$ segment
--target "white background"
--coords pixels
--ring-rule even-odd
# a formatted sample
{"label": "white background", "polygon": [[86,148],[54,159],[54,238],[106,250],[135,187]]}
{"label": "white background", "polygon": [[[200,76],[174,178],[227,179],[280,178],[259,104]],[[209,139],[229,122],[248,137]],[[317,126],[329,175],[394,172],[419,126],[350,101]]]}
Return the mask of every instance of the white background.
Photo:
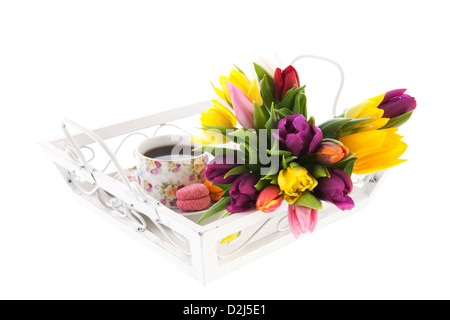
{"label": "white background", "polygon": [[[448,201],[448,139],[450,50],[448,46],[449,19],[445,1],[247,1],[0,1],[0,130],[1,134],[0,221],[0,298],[5,299],[437,299],[450,299],[450,211]],[[209,82],[227,74],[234,63],[248,71],[250,62],[263,58],[276,59],[286,64],[300,54],[322,55],[338,61],[346,71],[346,83],[339,104],[340,110],[391,89],[404,88],[417,99],[418,105],[412,119],[399,130],[410,147],[404,156],[408,161],[390,171],[370,207],[262,258],[205,287],[101,217],[79,205],[37,143],[60,135],[59,120],[68,117],[92,129],[215,97]],[[298,68],[302,84],[307,84],[310,112],[330,109],[338,81],[336,70],[323,63],[305,60],[303,68]]]}

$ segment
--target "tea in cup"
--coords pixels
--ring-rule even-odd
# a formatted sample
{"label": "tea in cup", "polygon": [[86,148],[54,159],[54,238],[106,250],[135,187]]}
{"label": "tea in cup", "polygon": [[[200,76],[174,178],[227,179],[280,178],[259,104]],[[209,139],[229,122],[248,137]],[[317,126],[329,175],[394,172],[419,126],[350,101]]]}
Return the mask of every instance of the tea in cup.
{"label": "tea in cup", "polygon": [[166,135],[148,139],[142,142],[135,151],[135,155],[137,162],[137,179],[142,188],[151,196],[164,205],[171,208],[176,208],[176,193],[178,189],[193,183],[203,183],[205,179],[204,173],[207,165],[207,154],[201,152],[193,151],[197,146],[190,141],[190,137],[179,135]]}

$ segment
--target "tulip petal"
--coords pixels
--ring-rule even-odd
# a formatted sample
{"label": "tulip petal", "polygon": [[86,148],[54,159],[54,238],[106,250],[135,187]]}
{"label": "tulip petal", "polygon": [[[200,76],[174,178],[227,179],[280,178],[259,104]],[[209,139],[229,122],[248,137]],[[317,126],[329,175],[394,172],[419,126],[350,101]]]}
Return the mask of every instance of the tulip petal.
{"label": "tulip petal", "polygon": [[350,152],[354,152],[357,159],[354,165],[353,172],[357,174],[365,174],[383,170],[399,164],[406,160],[398,159],[407,149],[407,144],[401,141],[402,136],[396,133],[397,128],[388,128],[390,129],[385,129],[361,132],[346,136],[339,140],[347,146]]}
{"label": "tulip petal", "polygon": [[309,231],[310,225],[310,218],[311,208],[309,208],[301,206],[295,206],[295,210],[299,223],[300,229],[302,233],[306,233]]}
{"label": "tulip petal", "polygon": [[311,215],[310,220],[311,221],[309,230],[312,232],[316,229],[318,223],[318,219],[319,211],[314,209],[311,211]]}
{"label": "tulip petal", "polygon": [[308,207],[300,206],[296,206],[290,205],[288,208],[288,220],[291,231],[295,238],[298,238],[301,234],[314,231],[318,223],[318,210],[314,210]]}
{"label": "tulip petal", "polygon": [[217,112],[221,114],[222,117],[226,119],[227,122],[228,120],[228,124],[222,124],[222,126],[232,126],[232,127],[236,126],[237,120],[234,114],[226,107],[222,104],[216,100],[212,100],[213,104],[213,106],[216,110]]}
{"label": "tulip petal", "polygon": [[384,118],[394,118],[401,115],[405,114],[415,109],[417,104],[415,98],[412,97],[406,94],[396,97],[388,101],[379,107],[384,110]]}
{"label": "tulip petal", "polygon": [[276,97],[277,101],[281,101],[282,97],[283,85],[284,84],[283,81],[282,72],[280,68],[278,68],[275,70],[274,77],[274,87],[275,99]]}
{"label": "tulip petal", "polygon": [[353,199],[349,196],[345,196],[342,200],[343,201],[339,201],[335,200],[333,203],[342,211],[349,210],[353,209],[355,206]]}
{"label": "tulip petal", "polygon": [[301,231],[301,227],[296,213],[295,206],[291,206],[291,204],[288,208],[288,214],[287,214],[289,226],[292,233],[297,240],[298,238],[302,232]]}
{"label": "tulip petal", "polygon": [[298,74],[296,70],[296,69],[291,66],[288,66],[282,73],[284,83],[283,88],[281,94],[281,99],[284,97],[287,92],[288,91],[294,87],[298,88],[300,87]]}
{"label": "tulip petal", "polygon": [[235,70],[231,70],[230,75],[228,81],[229,82],[233,84],[244,92],[247,93],[249,90],[251,86],[251,81],[245,75],[240,72]]}
{"label": "tulip petal", "polygon": [[382,103],[391,100],[393,98],[403,95],[406,90],[408,89],[396,89],[394,90],[393,90],[386,92],[383,101],[382,99]]}
{"label": "tulip petal", "polygon": [[236,114],[237,121],[245,128],[248,129],[254,128],[254,121],[253,117],[254,107],[253,103],[251,102],[244,92],[233,84],[227,81],[227,87],[230,94],[230,98],[232,102],[233,107]]}
{"label": "tulip petal", "polygon": [[306,154],[310,154],[314,153],[317,148],[320,144],[323,138],[323,134],[321,130],[315,125],[311,125],[311,126],[314,133],[313,137],[309,146],[308,153]]}
{"label": "tulip petal", "polygon": [[376,97],[372,98],[374,100],[366,100],[349,109],[345,114],[345,118],[351,118],[355,119],[362,118],[374,118],[361,123],[354,128],[370,125],[371,126],[363,131],[371,130],[375,130],[381,128],[386,125],[389,119],[383,118],[384,110],[377,108],[381,101],[383,97],[381,95]]}
{"label": "tulip petal", "polygon": [[260,108],[263,104],[263,102],[258,85],[256,79],[254,79],[251,83],[247,93],[249,99],[252,103],[257,104]]}
{"label": "tulip petal", "polygon": [[349,175],[343,171],[339,170],[333,170],[332,173],[339,177],[344,184],[344,189],[347,190],[348,193],[352,192],[353,188],[353,183]]}
{"label": "tulip petal", "polygon": [[280,188],[279,187],[274,185],[271,185],[264,188],[259,195],[257,201],[257,208],[259,211],[268,212],[272,212],[276,210],[281,204],[283,200],[283,196],[280,192]]}
{"label": "tulip petal", "polygon": [[295,133],[288,133],[286,137],[286,149],[292,152],[292,156],[294,156],[298,157],[303,149],[303,145],[304,141],[303,140],[298,133],[294,134]]}

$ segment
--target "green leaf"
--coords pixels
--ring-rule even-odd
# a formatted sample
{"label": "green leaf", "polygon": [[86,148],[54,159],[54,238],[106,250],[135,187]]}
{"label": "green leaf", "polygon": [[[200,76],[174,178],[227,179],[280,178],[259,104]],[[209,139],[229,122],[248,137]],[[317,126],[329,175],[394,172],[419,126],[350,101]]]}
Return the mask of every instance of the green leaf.
{"label": "green leaf", "polygon": [[267,150],[268,154],[273,155],[288,156],[289,158],[292,154],[292,152],[283,150]]}
{"label": "green leaf", "polygon": [[303,93],[298,93],[295,98],[294,103],[294,105],[292,110],[292,114],[301,114],[306,118],[307,118],[306,99],[306,95],[302,94]]}
{"label": "green leaf", "polygon": [[[274,174],[268,174],[260,179],[265,180],[271,180],[278,177],[278,175]],[[278,168],[277,171],[275,172],[278,172]]]}
{"label": "green leaf", "polygon": [[289,165],[289,167],[293,168],[299,166],[300,166],[300,164],[296,162],[291,162]]}
{"label": "green leaf", "polygon": [[310,172],[315,179],[317,179],[325,177],[330,177],[330,175],[328,171],[325,166],[318,164],[316,165],[314,165]]}
{"label": "green leaf", "polygon": [[270,116],[267,122],[266,123],[265,128],[266,128],[268,132],[268,137],[270,142],[271,134],[271,130],[277,128],[278,121],[277,120],[275,112],[274,104],[272,103],[270,112]]}
{"label": "green leaf", "polygon": [[355,155],[355,153],[350,152],[345,158],[341,159],[338,163],[347,161],[348,160],[354,157]]}
{"label": "green leaf", "polygon": [[292,110],[294,105],[294,101],[297,94],[300,94],[302,89],[304,89],[305,86],[298,88],[294,87],[287,91],[284,97],[281,102],[280,102],[276,105],[276,109],[288,108],[288,109]]}
{"label": "green leaf", "polygon": [[306,118],[308,117],[307,106],[307,99],[306,95],[302,93],[298,95],[300,100],[300,114],[304,115],[305,119]]}
{"label": "green leaf", "polygon": [[231,186],[231,184],[212,184],[212,186],[215,186],[221,189],[223,190],[221,191],[225,191],[228,190]]}
{"label": "green leaf", "polygon": [[233,214],[233,213],[226,211],[218,218],[221,219],[222,219],[228,216]]}
{"label": "green leaf", "polygon": [[311,125],[315,124],[315,119],[312,115],[308,121],[309,124]]}
{"label": "green leaf", "polygon": [[321,141],[324,142],[331,142],[341,146],[345,145],[340,141],[335,139],[328,138],[325,138]]}
{"label": "green leaf", "polygon": [[339,133],[339,138],[341,138],[358,132],[362,131],[366,129],[372,128],[372,125],[365,125],[367,126],[363,126],[359,127],[344,131],[341,131],[340,135]]}
{"label": "green leaf", "polygon": [[265,77],[269,85],[273,88],[273,79],[272,75],[267,72],[263,67],[255,63],[253,63],[255,71],[257,75],[258,81],[261,82],[264,78]]}
{"label": "green leaf", "polygon": [[282,157],[282,162],[284,170],[286,170],[288,166],[288,162],[287,164],[286,159],[284,155]]}
{"label": "green leaf", "polygon": [[237,70],[238,71],[242,74],[245,75],[245,73],[235,64],[233,64],[234,66]]}
{"label": "green leaf", "polygon": [[[249,146],[249,160],[250,166],[258,164],[258,151],[255,147],[251,146]],[[255,171],[257,167],[258,169],[259,167],[260,166],[254,167],[256,166],[253,166],[251,170],[251,171]]]}
{"label": "green leaf", "polygon": [[357,159],[358,158],[354,158],[354,154],[352,154],[351,157],[348,156],[344,159],[332,165],[329,166],[334,167],[335,167],[342,170],[348,174],[350,176],[352,175],[354,164]]}
{"label": "green leaf", "polygon": [[226,208],[226,204],[231,201],[231,196],[227,196],[222,198],[211,207],[201,216],[197,222],[198,224],[220,212],[224,211]]}
{"label": "green leaf", "polygon": [[348,162],[343,169],[344,173],[345,171],[351,178],[352,174],[355,161],[356,163],[357,158],[352,158],[351,160],[350,158]]}
{"label": "green leaf", "polygon": [[280,118],[284,118],[288,116],[289,115],[295,114],[291,111],[291,110],[287,108],[282,108],[284,109],[275,109],[275,112],[279,114],[282,117]]}
{"label": "green leaf", "polygon": [[368,121],[371,120],[375,119],[375,117],[371,117],[367,118],[360,118],[352,119],[342,127],[343,132],[344,131],[350,129],[351,129]]}
{"label": "green leaf", "polygon": [[310,208],[317,210],[321,210],[322,209],[322,205],[320,200],[318,199],[307,190],[305,190],[299,198],[299,199],[292,204],[295,206],[302,206]]}
{"label": "green leaf", "polygon": [[289,156],[291,157],[287,157],[285,160],[287,164],[289,164],[293,161],[297,159],[297,157],[295,156]]}
{"label": "green leaf", "polygon": [[250,172],[248,165],[241,165],[237,166],[228,171],[225,175],[224,178],[227,178],[228,176],[235,175],[239,175],[243,173]]}
{"label": "green leaf", "polygon": [[256,185],[255,184],[255,188],[259,191],[262,191],[263,189],[271,184],[271,181],[270,180],[266,180],[260,179]]}
{"label": "green leaf", "polygon": [[265,129],[265,125],[269,117],[266,118],[266,117],[262,109],[264,107],[260,107],[256,104],[254,104],[254,126],[256,130],[263,129]]}
{"label": "green leaf", "polygon": [[245,129],[239,129],[229,134],[228,136],[237,138],[237,142],[240,146],[241,150],[248,155],[248,158],[244,158],[244,160],[249,160],[250,163],[254,164],[258,164],[258,150],[254,147],[258,145],[258,137],[256,133]]}
{"label": "green leaf", "polygon": [[274,94],[273,83],[273,79],[271,85],[270,81],[266,75],[264,75],[262,79],[260,81],[260,92],[263,99],[264,103],[268,110],[270,110],[271,104],[276,102],[276,100]]}
{"label": "green leaf", "polygon": [[397,117],[393,118],[390,119],[385,126],[380,129],[385,129],[389,128],[398,127],[402,125],[408,121],[412,115],[412,114],[414,110]]}
{"label": "green leaf", "polygon": [[321,130],[324,138],[329,138],[334,139],[338,138],[342,128],[353,119],[347,118],[335,118],[328,120],[318,126]]}
{"label": "green leaf", "polygon": [[229,191],[230,193],[231,186],[227,189],[222,191],[224,191],[224,192],[221,196],[222,198],[225,197],[229,196]]}
{"label": "green leaf", "polygon": [[243,142],[255,142],[255,144],[256,144],[258,140],[257,138],[257,134],[254,132],[244,129],[238,129],[228,134],[228,136],[235,137],[242,141]]}
{"label": "green leaf", "polygon": [[228,126],[214,126],[202,125],[202,130],[219,131],[222,135],[226,136],[228,130],[228,132],[237,130],[237,128]]}

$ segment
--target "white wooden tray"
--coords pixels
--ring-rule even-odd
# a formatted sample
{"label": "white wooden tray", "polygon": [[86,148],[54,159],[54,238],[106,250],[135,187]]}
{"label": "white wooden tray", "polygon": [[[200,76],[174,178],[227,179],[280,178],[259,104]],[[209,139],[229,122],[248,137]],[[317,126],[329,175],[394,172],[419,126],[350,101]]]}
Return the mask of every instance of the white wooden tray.
{"label": "white wooden tray", "polygon": [[[137,235],[152,247],[193,277],[204,283],[209,282],[255,259],[292,241],[296,241],[290,231],[287,221],[287,205],[281,206],[276,212],[266,213],[257,211],[235,214],[219,220],[209,219],[200,225],[195,223],[202,213],[181,214],[170,209],[144,194],[141,188],[127,180],[126,172],[122,169],[134,165],[130,159],[123,168],[120,162],[130,155],[132,150],[120,153],[123,159],[110,150],[112,146],[120,147],[124,138],[142,139],[141,134],[148,136],[155,135],[164,130],[178,128],[194,134],[193,130],[199,120],[199,114],[211,106],[211,102],[207,101],[91,131],[69,120],[63,121],[62,127],[66,137],[45,142],[41,144],[79,200],[93,210],[97,210],[112,217]],[[353,176],[354,188],[352,195],[357,207],[351,211],[342,212],[335,207],[324,203],[324,208],[320,213],[318,227],[319,229],[360,209],[365,205],[384,172],[362,176]],[[228,243],[220,244],[222,239],[240,231],[239,237]],[[102,167],[110,161],[112,165],[109,172]],[[139,140],[135,140],[130,146],[136,146]],[[73,135],[69,130],[80,131]]]}

